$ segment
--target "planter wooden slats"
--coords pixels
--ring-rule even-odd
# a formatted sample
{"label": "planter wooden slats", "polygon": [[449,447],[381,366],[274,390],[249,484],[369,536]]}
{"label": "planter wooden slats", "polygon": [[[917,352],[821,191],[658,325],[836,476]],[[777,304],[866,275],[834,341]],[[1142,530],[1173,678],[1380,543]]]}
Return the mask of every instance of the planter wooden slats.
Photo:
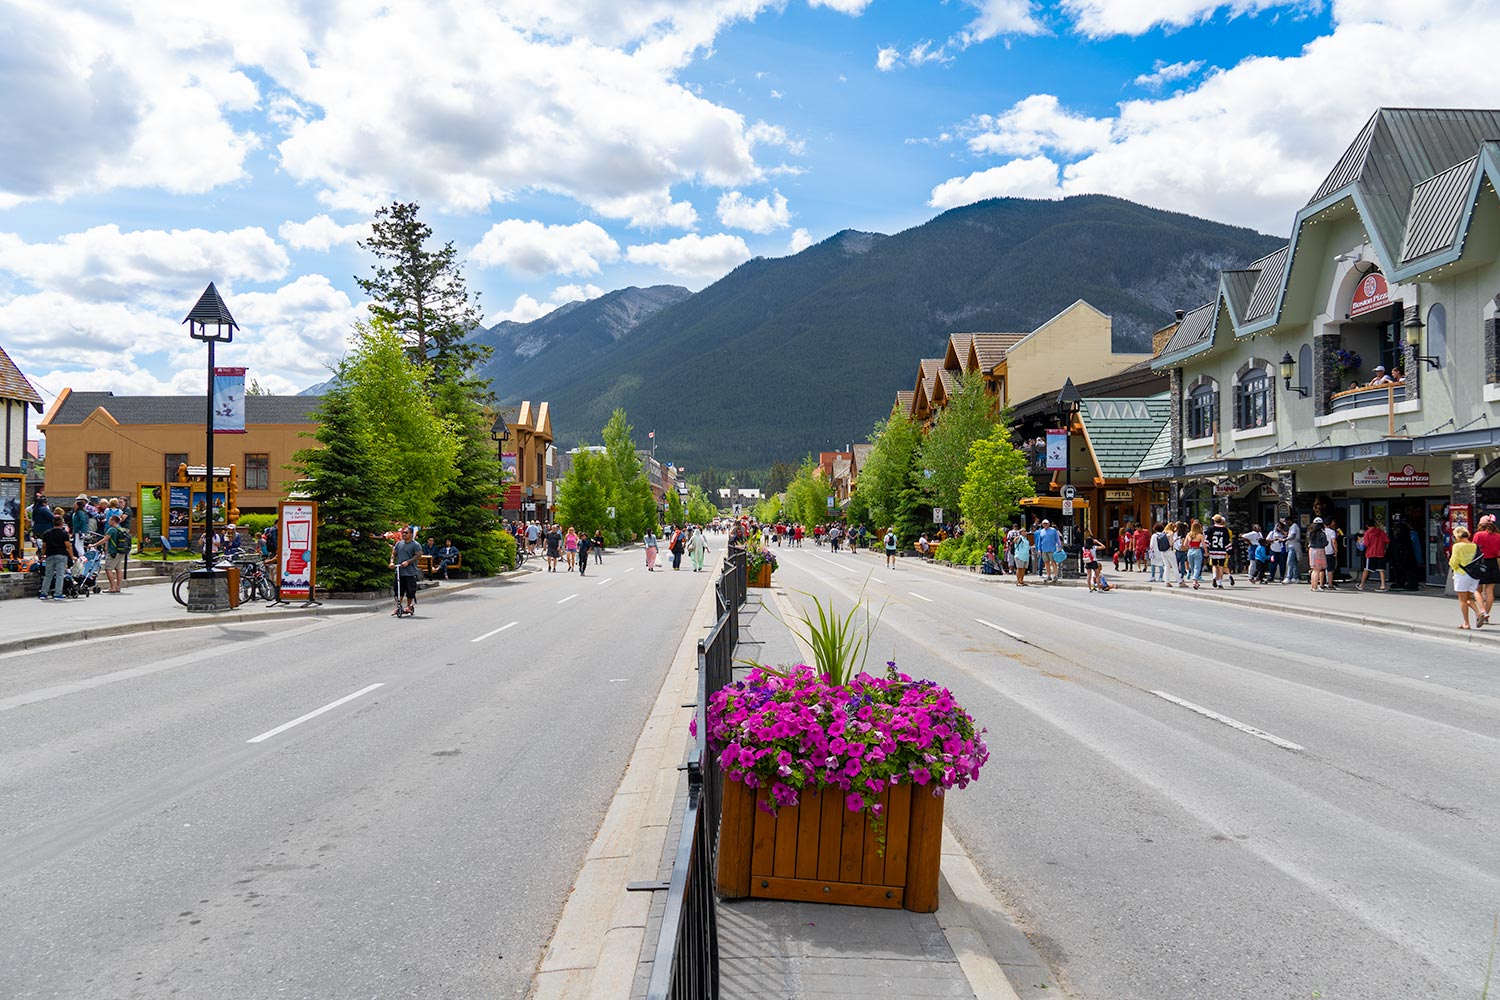
{"label": "planter wooden slats", "polygon": [[930,789],[899,786],[882,794],[884,851],[866,814],[848,811],[839,788],[802,794],[799,806],[783,807],[775,817],[757,807],[756,792],[737,781],[725,781],[719,844],[718,892],[728,898],[753,897],[904,909],[928,913],[937,910],[944,799],[932,796]]}
{"label": "planter wooden slats", "polygon": [[764,563],[759,567],[758,571],[747,575],[747,583],[749,587],[758,588],[769,588],[771,585],[771,569],[769,563]]}

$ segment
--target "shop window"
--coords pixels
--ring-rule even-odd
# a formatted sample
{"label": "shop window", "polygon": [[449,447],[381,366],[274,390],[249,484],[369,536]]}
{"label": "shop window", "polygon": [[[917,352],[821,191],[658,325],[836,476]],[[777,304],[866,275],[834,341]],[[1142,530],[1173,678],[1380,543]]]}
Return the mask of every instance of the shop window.
{"label": "shop window", "polygon": [[245,454],[245,490],[269,490],[269,454]]}
{"label": "shop window", "polygon": [[178,481],[178,471],[180,466],[188,463],[189,457],[187,453],[166,453],[164,457],[164,483],[174,483]]}
{"label": "shop window", "polygon": [[1237,430],[1244,430],[1265,427],[1269,423],[1270,403],[1270,381],[1265,372],[1254,368],[1244,376],[1235,386],[1234,425]]}
{"label": "shop window", "polygon": [[534,482],[539,484],[545,482],[545,456],[543,452],[539,450],[536,455],[535,459],[536,475]]}
{"label": "shop window", "polygon": [[1199,439],[1211,437],[1215,426],[1215,413],[1218,402],[1218,393],[1212,384],[1203,384],[1191,391],[1185,405],[1186,409],[1185,424],[1188,439]]}
{"label": "shop window", "polygon": [[111,455],[107,453],[86,453],[86,489],[90,492],[112,490],[111,479]]}

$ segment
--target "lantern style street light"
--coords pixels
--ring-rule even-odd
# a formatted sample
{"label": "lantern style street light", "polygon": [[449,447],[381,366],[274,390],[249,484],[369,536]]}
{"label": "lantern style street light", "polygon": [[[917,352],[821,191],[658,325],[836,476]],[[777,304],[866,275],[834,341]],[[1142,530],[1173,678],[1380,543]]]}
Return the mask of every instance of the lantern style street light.
{"label": "lantern style street light", "polygon": [[497,518],[503,522],[503,506],[505,490],[505,470],[503,458],[505,444],[511,433],[502,413],[497,412],[490,434],[497,447],[497,459],[499,463],[497,503]]}
{"label": "lantern style street light", "polygon": [[1422,332],[1424,325],[1418,314],[1414,308],[1403,326],[1405,344],[1411,354],[1413,361],[1422,361],[1435,370],[1440,369],[1441,365],[1440,359],[1435,356],[1427,356],[1419,353],[1421,349]]}
{"label": "lantern style street light", "polygon": [[[214,494],[214,398],[215,348],[218,343],[231,343],[234,332],[238,327],[212,281],[182,323],[188,324],[190,338],[207,343],[206,437],[205,491],[206,495],[206,519],[203,569],[193,573],[190,579],[188,611],[224,610],[228,608],[227,577],[213,570]],[[229,487],[226,482],[226,501]]]}
{"label": "lantern style street light", "polygon": [[1291,382],[1295,372],[1295,363],[1288,350],[1279,362],[1279,374],[1283,379],[1286,390],[1297,392],[1300,396],[1305,397],[1309,394],[1309,390],[1301,385],[1293,386]]}
{"label": "lantern style street light", "polygon": [[[1071,486],[1071,432],[1074,416],[1080,412],[1082,401],[1081,395],[1069,376],[1065,381],[1057,399],[1057,413],[1065,434],[1065,485]],[[1070,556],[1074,533],[1073,530],[1074,518],[1072,514],[1062,518],[1065,530],[1064,539],[1064,549]]]}

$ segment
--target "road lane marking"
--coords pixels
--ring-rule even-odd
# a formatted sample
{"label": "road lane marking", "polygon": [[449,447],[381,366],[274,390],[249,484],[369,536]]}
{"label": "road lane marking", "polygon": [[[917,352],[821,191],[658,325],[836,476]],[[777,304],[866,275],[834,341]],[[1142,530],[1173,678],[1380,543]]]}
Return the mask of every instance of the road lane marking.
{"label": "road lane marking", "polygon": [[595,586],[602,586],[612,581],[613,577],[609,578],[605,578],[597,582]]}
{"label": "road lane marking", "polygon": [[1266,732],[1160,690],[1152,690],[1151,694],[1210,719],[1288,750],[1297,751],[1305,750],[1302,746],[1275,736]]}
{"label": "road lane marking", "polygon": [[497,634],[517,625],[519,623],[514,621],[490,631],[470,640],[471,643],[475,643],[480,642]]}
{"label": "road lane marking", "polygon": [[933,599],[924,596],[915,592],[907,591],[910,595],[917,598],[929,603],[934,603]]}
{"label": "road lane marking", "polygon": [[559,605],[580,596],[580,595],[576,593],[563,598],[555,603],[559,604]]}
{"label": "road lane marking", "polygon": [[628,568],[623,572],[627,573],[632,572],[635,567],[630,567],[632,568]]}
{"label": "road lane marking", "polygon": [[847,572],[857,574],[858,570],[853,568],[847,567],[833,560],[824,557],[815,553],[808,553],[814,558],[834,566]]}
{"label": "road lane marking", "polygon": [[383,686],[383,682],[377,682],[295,719],[252,738],[246,741],[253,744],[262,742],[277,735],[351,701]]}
{"label": "road lane marking", "polygon": [[985,620],[976,618],[974,620],[980,624],[1002,633],[1016,640],[1024,643],[1026,641],[1022,635],[999,625]]}

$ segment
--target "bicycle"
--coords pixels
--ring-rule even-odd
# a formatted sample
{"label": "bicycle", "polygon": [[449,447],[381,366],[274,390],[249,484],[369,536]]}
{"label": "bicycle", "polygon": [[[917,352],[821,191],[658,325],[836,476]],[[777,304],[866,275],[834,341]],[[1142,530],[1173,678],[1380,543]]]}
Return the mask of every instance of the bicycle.
{"label": "bicycle", "polygon": [[514,565],[516,569],[521,569],[529,558],[531,558],[531,554],[526,551],[524,545],[518,545],[517,547]]}

